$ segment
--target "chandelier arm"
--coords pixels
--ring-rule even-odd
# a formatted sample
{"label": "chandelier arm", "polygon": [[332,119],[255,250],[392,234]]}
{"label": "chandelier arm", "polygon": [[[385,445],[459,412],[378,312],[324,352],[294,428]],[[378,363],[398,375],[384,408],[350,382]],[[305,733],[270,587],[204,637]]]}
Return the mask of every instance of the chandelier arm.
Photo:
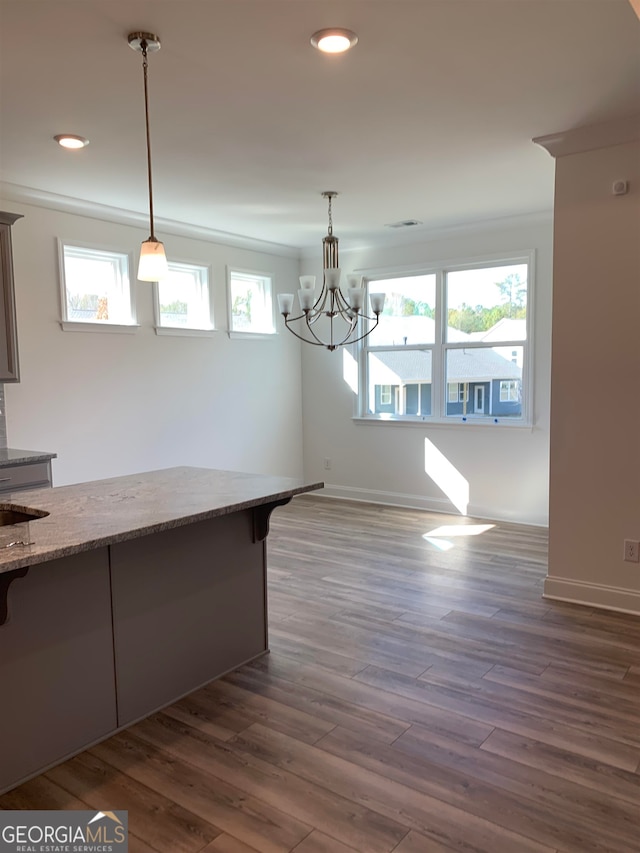
{"label": "chandelier arm", "polygon": [[[302,336],[298,333],[290,326],[290,322],[288,318],[285,318],[285,325],[290,332],[296,337],[302,341],[309,344],[318,346],[322,346],[326,347],[327,345],[322,341],[314,335],[317,340],[311,340]],[[302,319],[304,315],[300,315],[300,317],[292,318],[291,322]]]}
{"label": "chandelier arm", "polygon": [[315,315],[317,316],[310,320],[309,315],[305,318],[306,320],[306,326],[309,332],[315,340],[319,344],[328,348],[331,348],[331,344],[328,344],[321,339],[315,332],[311,327],[311,323],[317,321],[320,315]]}
{"label": "chandelier arm", "polygon": [[[375,320],[375,324],[369,329],[362,333],[359,337],[355,338],[348,343],[350,344],[357,343],[362,340],[366,337],[378,326],[379,322],[379,316]],[[359,315],[364,319],[370,320],[374,319],[364,315]]]}

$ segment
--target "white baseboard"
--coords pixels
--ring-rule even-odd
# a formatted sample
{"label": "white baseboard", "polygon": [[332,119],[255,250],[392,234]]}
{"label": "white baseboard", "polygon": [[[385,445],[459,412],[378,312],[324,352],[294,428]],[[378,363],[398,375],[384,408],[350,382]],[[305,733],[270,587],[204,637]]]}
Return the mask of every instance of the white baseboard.
{"label": "white baseboard", "polygon": [[[410,494],[325,484],[324,489],[313,493],[316,495],[333,498],[402,507],[412,509],[419,509],[451,515],[462,515],[446,498],[430,497]],[[547,527],[548,523],[546,519],[535,520],[506,515],[501,515],[480,506],[470,505],[467,510],[466,516],[491,521],[502,521],[517,524],[524,524],[541,527]]]}
{"label": "white baseboard", "polygon": [[636,615],[640,615],[640,591],[638,591],[579,581],[571,579],[546,576],[544,584],[543,598],[556,600]]}

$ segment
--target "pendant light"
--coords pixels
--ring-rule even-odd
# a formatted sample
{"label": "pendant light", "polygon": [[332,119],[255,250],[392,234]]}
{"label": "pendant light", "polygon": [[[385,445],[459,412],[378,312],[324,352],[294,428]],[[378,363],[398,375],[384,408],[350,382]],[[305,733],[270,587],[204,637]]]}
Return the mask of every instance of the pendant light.
{"label": "pendant light", "polygon": [[153,198],[148,96],[148,53],[158,51],[161,46],[159,36],[144,32],[133,32],[128,35],[129,46],[142,54],[143,66],[147,162],[149,205],[150,235],[148,239],[142,243],[137,276],[138,280],[158,282],[167,277],[169,271],[163,243],[156,239],[154,228]]}

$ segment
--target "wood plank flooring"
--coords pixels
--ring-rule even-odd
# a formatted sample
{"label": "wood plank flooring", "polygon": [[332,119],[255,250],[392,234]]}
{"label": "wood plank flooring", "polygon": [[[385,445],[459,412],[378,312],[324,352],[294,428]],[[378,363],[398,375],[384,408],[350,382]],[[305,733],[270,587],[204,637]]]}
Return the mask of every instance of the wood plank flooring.
{"label": "wood plank flooring", "polygon": [[[472,519],[304,496],[274,513],[268,545],[271,653],[1,797],[0,809],[128,809],[131,853],[354,853],[632,853],[640,850],[640,618],[542,600],[547,541],[546,530],[500,523],[478,534]],[[454,535],[424,536],[445,525],[455,525]]]}

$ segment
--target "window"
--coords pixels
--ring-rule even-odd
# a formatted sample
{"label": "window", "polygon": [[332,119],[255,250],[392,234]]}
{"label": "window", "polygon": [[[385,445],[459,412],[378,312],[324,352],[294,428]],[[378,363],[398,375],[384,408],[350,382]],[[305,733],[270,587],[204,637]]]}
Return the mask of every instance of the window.
{"label": "window", "polygon": [[275,334],[275,328],[272,293],[272,276],[268,274],[228,269],[228,280],[229,332],[234,333],[257,335],[270,335]]}
{"label": "window", "polygon": [[86,329],[89,324],[93,328],[135,327],[136,323],[135,316],[135,305],[130,285],[129,270],[129,254],[68,243],[60,241],[59,245],[61,273],[60,277],[61,285],[62,324],[64,329],[75,328]]}
{"label": "window", "polygon": [[511,380],[509,381],[501,381],[500,386],[500,402],[516,402],[519,400],[520,390],[520,383],[517,381]]}
{"label": "window", "polygon": [[530,387],[530,319],[529,312],[532,260],[530,256],[483,263],[460,264],[391,278],[367,278],[366,285],[370,292],[385,292],[385,307],[378,327],[359,344],[361,370],[365,381],[360,385],[359,416],[371,419],[454,421],[526,423],[529,406],[526,390]]}
{"label": "window", "polygon": [[448,403],[468,402],[469,396],[469,387],[467,383],[448,383]]}
{"label": "window", "polygon": [[154,284],[156,332],[168,331],[176,333],[195,331],[209,331],[213,329],[208,267],[185,263],[169,262],[169,276],[161,282]]}

